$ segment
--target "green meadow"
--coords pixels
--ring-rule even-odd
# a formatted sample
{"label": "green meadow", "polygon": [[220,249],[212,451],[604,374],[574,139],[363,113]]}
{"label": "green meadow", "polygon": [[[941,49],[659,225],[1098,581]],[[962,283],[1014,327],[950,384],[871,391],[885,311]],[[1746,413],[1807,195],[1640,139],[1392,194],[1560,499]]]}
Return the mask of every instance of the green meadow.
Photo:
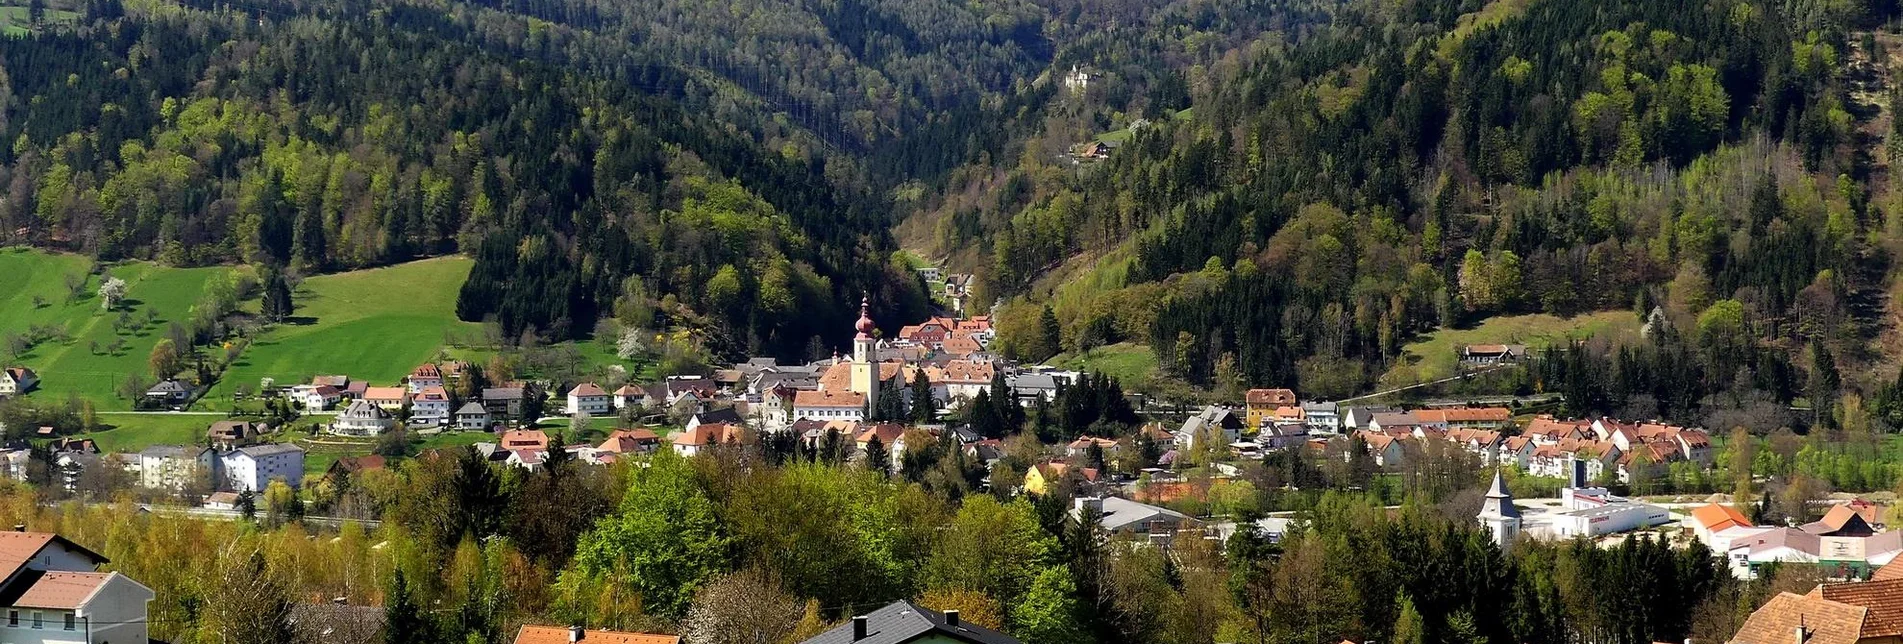
{"label": "green meadow", "polygon": [[[127,298],[121,307],[133,312],[133,320],[143,323],[147,310],[155,314],[151,323],[115,331],[119,313],[103,311],[96,293],[101,279],[88,276],[78,298],[68,299],[66,277],[84,275],[91,263],[86,257],[15,249],[0,249],[0,293],[0,336],[13,336],[37,325],[64,328],[66,339],[49,339],[8,360],[8,364],[27,366],[38,372],[42,382],[35,396],[59,398],[74,396],[94,401],[101,410],[127,410],[132,404],[116,394],[129,375],[146,375],[149,355],[171,321],[185,319],[213,279],[225,279],[233,269],[228,267],[172,268],[144,262],[129,262],[107,268],[109,274],[127,281]],[[123,345],[116,353],[108,350],[117,341]]]}

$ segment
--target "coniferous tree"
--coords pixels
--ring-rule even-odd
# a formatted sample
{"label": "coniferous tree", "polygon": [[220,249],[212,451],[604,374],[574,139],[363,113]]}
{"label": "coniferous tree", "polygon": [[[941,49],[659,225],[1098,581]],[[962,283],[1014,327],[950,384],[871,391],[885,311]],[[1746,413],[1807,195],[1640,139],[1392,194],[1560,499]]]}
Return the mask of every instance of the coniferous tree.
{"label": "coniferous tree", "polygon": [[919,369],[910,387],[911,396],[910,403],[910,419],[917,423],[926,424],[937,422],[937,402],[933,396],[931,380],[925,370]]}

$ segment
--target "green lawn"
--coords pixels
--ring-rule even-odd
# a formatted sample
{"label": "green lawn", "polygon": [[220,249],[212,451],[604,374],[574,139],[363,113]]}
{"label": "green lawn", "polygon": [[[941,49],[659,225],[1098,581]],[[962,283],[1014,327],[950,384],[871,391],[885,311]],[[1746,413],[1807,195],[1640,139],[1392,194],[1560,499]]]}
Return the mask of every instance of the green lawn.
{"label": "green lawn", "polygon": [[[0,334],[24,333],[31,325],[61,325],[71,337],[67,341],[47,340],[10,362],[34,368],[43,380],[35,397],[60,398],[73,394],[93,401],[103,410],[130,410],[130,401],[120,400],[116,392],[129,375],[146,373],[148,355],[171,321],[185,318],[213,279],[225,279],[231,267],[172,268],[144,262],[131,262],[108,268],[110,274],[128,282],[126,308],[135,311],[134,320],[141,320],[148,309],[158,314],[152,323],[138,329],[115,334],[114,324],[119,314],[103,312],[95,294],[100,280],[88,279],[81,298],[67,303],[64,276],[83,274],[91,262],[85,257],[12,248],[0,251],[0,274],[9,278],[0,282]],[[125,347],[115,354],[105,351],[117,339],[125,340]],[[44,306],[33,304],[37,295]]]}
{"label": "green lawn", "polygon": [[152,445],[195,445],[201,443],[210,424],[225,418],[221,416],[112,413],[102,413],[99,422],[112,428],[81,435],[95,440],[102,452],[138,452]]}
{"label": "green lawn", "polygon": [[1558,340],[1592,337],[1636,337],[1640,322],[1631,311],[1606,311],[1565,318],[1542,314],[1493,317],[1470,329],[1443,329],[1427,335],[1404,347],[1402,359],[1381,378],[1383,386],[1398,386],[1454,376],[1458,361],[1456,352],[1460,347],[1471,344],[1525,344],[1532,350],[1538,350]]}
{"label": "green lawn", "polygon": [[1093,349],[1080,355],[1062,354],[1048,361],[1054,366],[1083,372],[1100,371],[1116,378],[1127,387],[1146,381],[1155,374],[1158,362],[1153,349],[1146,345],[1127,343],[1120,343]]}
{"label": "green lawn", "polygon": [[[32,32],[30,27],[29,10],[26,6],[0,6],[0,33],[9,37],[30,35]],[[71,24],[78,20],[79,14],[73,11],[50,8],[45,9],[43,20],[49,24]]]}
{"label": "green lawn", "polygon": [[292,322],[276,325],[260,336],[235,363],[207,397],[214,406],[227,404],[234,387],[240,383],[256,389],[262,377],[273,377],[279,384],[305,382],[317,374],[340,374],[382,385],[394,384],[418,365],[436,356],[445,343],[446,332],[465,334],[477,330],[479,325],[455,319],[455,300],[473,262],[463,257],[444,257],[367,270],[317,276],[306,279],[293,296],[296,306]]}

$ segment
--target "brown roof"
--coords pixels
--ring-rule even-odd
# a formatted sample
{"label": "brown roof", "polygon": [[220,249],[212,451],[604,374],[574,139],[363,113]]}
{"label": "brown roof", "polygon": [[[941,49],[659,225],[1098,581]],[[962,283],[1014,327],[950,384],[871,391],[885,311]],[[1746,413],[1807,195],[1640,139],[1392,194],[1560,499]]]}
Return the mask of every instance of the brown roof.
{"label": "brown roof", "polygon": [[590,382],[586,383],[581,383],[568,392],[568,396],[589,397],[604,397],[608,396],[607,392],[602,389],[595,383]]}
{"label": "brown roof", "polygon": [[1527,435],[1546,435],[1556,439],[1568,436],[1575,436],[1587,431],[1591,423],[1587,421],[1560,421],[1548,416],[1542,416],[1536,418],[1528,424],[1523,433]]}
{"label": "brown roof", "polygon": [[1250,389],[1245,394],[1245,402],[1250,405],[1283,405],[1294,404],[1297,400],[1293,391],[1285,388],[1278,388],[1274,389]]}
{"label": "brown roof", "polygon": [[627,453],[637,451],[642,444],[658,444],[660,438],[654,432],[646,429],[620,429],[613,432],[597,449],[614,453]]}
{"label": "brown roof", "polygon": [[672,444],[683,446],[701,446],[731,443],[752,444],[751,436],[744,426],[724,423],[710,423],[697,426],[693,429],[675,434],[672,438]]}
{"label": "brown roof", "polygon": [[[679,644],[680,640],[679,636],[610,631],[606,630],[589,630],[584,632],[579,641],[585,644]],[[570,640],[570,627],[530,625],[524,624],[517,635],[513,644],[568,644]]]}
{"label": "brown roof", "polygon": [[413,378],[436,379],[442,378],[442,373],[438,365],[434,364],[426,363],[415,368],[409,377]]}
{"label": "brown roof", "polygon": [[[818,385],[821,390],[841,392],[845,392],[851,389],[851,372],[852,362],[842,361],[829,366],[820,377]],[[892,380],[904,372],[904,384],[909,384],[916,377],[917,369],[901,362],[891,361],[880,361],[879,366],[879,377],[882,382]]]}
{"label": "brown roof", "polygon": [[905,426],[895,423],[881,423],[864,427],[856,438],[856,442],[867,443],[875,436],[879,438],[882,444],[890,448],[896,440],[904,434]]}
{"label": "brown roof", "polygon": [[844,391],[807,391],[803,390],[795,393],[794,406],[799,407],[850,407],[857,408],[865,406],[865,396],[859,393]]}
{"label": "brown roof", "polygon": [[941,351],[949,355],[960,356],[966,356],[983,350],[983,346],[967,331],[955,331],[941,343]]}
{"label": "brown roof", "polygon": [[936,382],[942,383],[949,382],[969,383],[976,382],[988,382],[992,380],[995,370],[992,363],[983,361],[961,360],[950,360],[941,368],[928,369],[928,375]]}
{"label": "brown roof", "polygon": [[1468,408],[1419,410],[1413,413],[1424,422],[1450,423],[1479,422],[1505,422],[1511,420],[1511,411],[1505,408],[1497,407],[1487,408]]}
{"label": "brown roof", "polygon": [[541,430],[511,430],[504,433],[499,444],[502,448],[511,450],[522,449],[547,449],[550,441],[549,436]]}
{"label": "brown roof", "polygon": [[1903,635],[1903,579],[1853,583],[1825,584],[1815,589],[1811,595],[1826,600],[1867,609],[1861,634],[1863,638],[1886,637]]}
{"label": "brown roof", "polygon": [[19,607],[70,610],[83,606],[114,573],[84,572],[43,572],[19,598],[10,605]]}
{"label": "brown roof", "polygon": [[1810,635],[1806,644],[1854,644],[1860,639],[1867,609],[1837,602],[1786,592],[1773,598],[1750,616],[1729,644],[1791,644],[1796,629],[1801,626],[1809,629]]}
{"label": "brown roof", "polygon": [[0,532],[0,579],[10,578],[51,542],[57,541],[67,548],[92,558],[98,563],[107,563],[105,558],[64,538],[52,533],[14,532]]}

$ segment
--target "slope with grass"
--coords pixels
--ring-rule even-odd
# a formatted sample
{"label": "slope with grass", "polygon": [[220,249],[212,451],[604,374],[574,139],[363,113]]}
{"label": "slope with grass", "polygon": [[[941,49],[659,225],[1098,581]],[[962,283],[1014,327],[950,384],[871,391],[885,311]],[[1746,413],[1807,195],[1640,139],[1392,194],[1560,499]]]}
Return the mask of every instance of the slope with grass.
{"label": "slope with grass", "polygon": [[1404,347],[1401,358],[1380,380],[1382,386],[1403,386],[1454,376],[1458,361],[1456,353],[1460,347],[1472,344],[1524,344],[1533,352],[1559,341],[1597,337],[1612,339],[1629,339],[1637,336],[1640,322],[1631,311],[1604,311],[1565,318],[1542,314],[1490,317],[1472,328],[1442,329],[1422,337]]}
{"label": "slope with grass", "polygon": [[373,269],[310,277],[295,290],[293,318],[262,333],[229,369],[206,399],[213,408],[231,403],[231,394],[239,384],[256,389],[262,378],[270,377],[279,383],[307,382],[314,375],[339,374],[381,385],[394,384],[419,364],[438,355],[450,334],[468,334],[478,330],[478,324],[459,321],[455,314],[455,300],[472,262],[465,257],[444,257]]}
{"label": "slope with grass", "polygon": [[[103,311],[96,294],[100,278],[88,276],[78,298],[67,299],[66,276],[84,276],[91,263],[86,257],[17,249],[0,250],[0,274],[9,278],[0,282],[0,335],[24,333],[35,325],[64,327],[67,338],[46,340],[8,362],[36,369],[42,381],[36,396],[56,399],[75,396],[92,401],[102,409],[130,409],[131,401],[119,398],[117,391],[130,375],[147,376],[149,355],[171,321],[185,319],[213,280],[226,278],[232,267],[174,268],[143,262],[130,262],[108,268],[108,274],[127,281],[127,298],[122,304],[138,327],[114,330],[120,314]],[[124,343],[118,352],[108,350],[116,340]],[[152,322],[144,323],[146,310],[153,312]]]}

